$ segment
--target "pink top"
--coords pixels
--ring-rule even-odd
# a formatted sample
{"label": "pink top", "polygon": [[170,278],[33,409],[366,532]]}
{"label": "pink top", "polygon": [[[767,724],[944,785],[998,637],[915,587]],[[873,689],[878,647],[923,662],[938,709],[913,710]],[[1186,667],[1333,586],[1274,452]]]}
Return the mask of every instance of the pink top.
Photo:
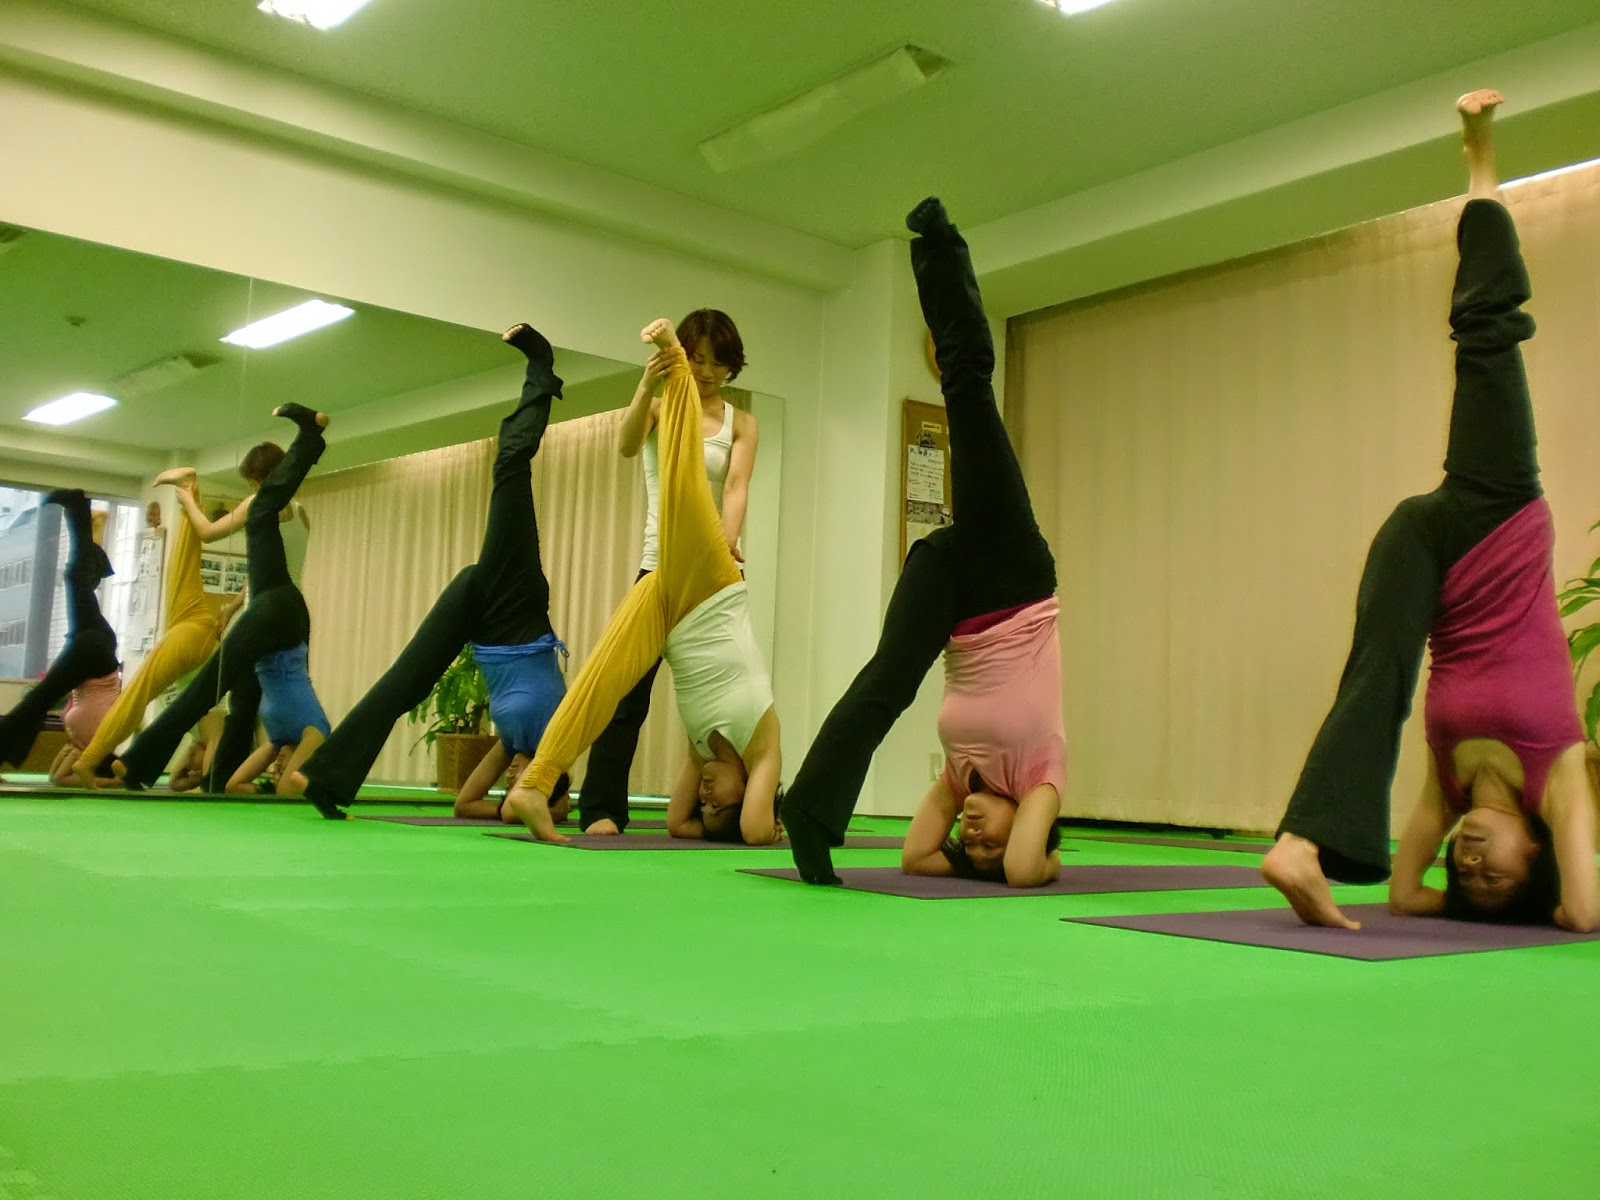
{"label": "pink top", "polygon": [[1459,811],[1469,805],[1455,778],[1453,751],[1463,741],[1482,737],[1502,742],[1517,755],[1524,769],[1522,807],[1531,814],[1540,810],[1551,765],[1562,752],[1585,738],[1576,709],[1569,653],[1556,602],[1553,574],[1554,525],[1548,503],[1541,498],[1525,506],[1465,555],[1445,577],[1430,638],[1432,665],[1425,700],[1425,729],[1447,802]]}
{"label": "pink top", "polygon": [[941,779],[959,801],[970,793],[969,781],[975,773],[987,791],[1017,800],[1045,783],[1065,794],[1065,747],[1057,599],[1050,597],[1021,609],[979,632],[954,632],[945,649],[945,689],[937,730],[947,758]]}
{"label": "pink top", "polygon": [[121,690],[120,668],[102,677],[89,680],[72,691],[63,716],[63,724],[70,744],[79,751],[85,750],[93,739],[101,723],[118,698]]}

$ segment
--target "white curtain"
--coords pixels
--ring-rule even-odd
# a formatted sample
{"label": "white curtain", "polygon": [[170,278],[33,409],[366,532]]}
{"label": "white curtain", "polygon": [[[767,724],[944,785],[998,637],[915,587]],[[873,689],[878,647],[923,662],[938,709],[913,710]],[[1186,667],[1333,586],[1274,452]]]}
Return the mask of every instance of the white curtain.
{"label": "white curtain", "polygon": [[[1409,212],[1272,253],[1014,320],[1009,330],[1008,413],[1042,527],[1057,556],[1061,583],[1070,812],[1088,816],[1263,830],[1275,826],[1334,691],[1351,633],[1356,584],[1371,536],[1399,499],[1437,486],[1453,379],[1447,316],[1460,200]],[[1594,414],[1600,367],[1600,170],[1589,168],[1521,185],[1507,193],[1529,261],[1539,333],[1526,347],[1546,488],[1558,524],[1557,578],[1582,571],[1600,548],[1588,529],[1600,514]],[[1419,690],[1394,794],[1396,824],[1408,812],[1423,775]]]}

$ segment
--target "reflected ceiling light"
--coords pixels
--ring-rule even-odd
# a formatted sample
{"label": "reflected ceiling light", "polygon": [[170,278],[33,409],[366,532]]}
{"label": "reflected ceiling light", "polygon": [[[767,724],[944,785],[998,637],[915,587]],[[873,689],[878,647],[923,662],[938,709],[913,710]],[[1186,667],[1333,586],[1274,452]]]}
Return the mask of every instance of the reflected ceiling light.
{"label": "reflected ceiling light", "polygon": [[1086,12],[1112,2],[1109,0],[1042,0],[1046,5],[1055,9],[1065,15],[1074,15]]}
{"label": "reflected ceiling light", "polygon": [[342,23],[367,4],[370,0],[260,0],[258,10],[309,25],[320,30],[327,30]]}
{"label": "reflected ceiling light", "polygon": [[921,47],[907,44],[866,65],[844,74],[699,144],[700,152],[714,170],[723,172],[782,157],[810,145],[861,114],[905,96],[933,78],[949,65],[949,60]]}
{"label": "reflected ceiling light", "polygon": [[111,397],[87,392],[76,392],[35,408],[24,415],[24,420],[52,426],[60,426],[72,423],[116,405],[117,401]]}
{"label": "reflected ceiling light", "polygon": [[267,348],[353,316],[354,310],[345,306],[314,299],[252,323],[231,333],[220,340],[226,343],[254,349]]}

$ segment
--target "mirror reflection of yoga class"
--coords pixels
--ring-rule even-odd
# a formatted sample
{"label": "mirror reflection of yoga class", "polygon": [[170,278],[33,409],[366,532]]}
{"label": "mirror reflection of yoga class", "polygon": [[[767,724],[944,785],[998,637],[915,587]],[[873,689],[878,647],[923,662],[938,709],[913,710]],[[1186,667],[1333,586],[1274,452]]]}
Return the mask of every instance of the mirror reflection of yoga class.
{"label": "mirror reflection of yoga class", "polygon": [[[499,420],[516,407],[527,361],[493,331],[477,330],[10,225],[3,231],[5,277],[0,390],[0,691],[8,766],[64,785],[241,795],[299,792],[304,763],[394,663],[463,566],[502,553],[521,573],[504,576],[505,603],[521,612],[545,586],[549,628],[561,659],[588,653],[637,573],[653,566],[656,433],[628,425],[646,354],[635,364],[555,349],[552,364],[559,382],[512,514],[535,505],[538,535],[499,547],[488,538]],[[361,782],[458,794],[462,814],[513,817],[501,804],[513,764],[488,700],[496,653],[468,624],[426,679],[409,678],[390,720],[366,719],[355,755]],[[752,584],[751,625],[767,661],[772,655],[783,401],[724,382],[704,405],[708,461],[719,455],[742,571]],[[683,765],[684,734],[668,670],[649,672],[606,733],[588,820],[628,825],[628,794],[666,796]],[[262,488],[279,510],[277,523],[249,519]],[[308,437],[292,418],[302,407],[315,415]],[[760,471],[743,444],[758,428]],[[587,753],[570,773],[591,775]]]}

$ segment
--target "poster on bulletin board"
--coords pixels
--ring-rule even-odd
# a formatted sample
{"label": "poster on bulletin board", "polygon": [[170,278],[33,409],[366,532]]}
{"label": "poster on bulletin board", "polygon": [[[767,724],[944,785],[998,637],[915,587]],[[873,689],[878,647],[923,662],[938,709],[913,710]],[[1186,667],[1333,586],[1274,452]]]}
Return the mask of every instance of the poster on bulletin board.
{"label": "poster on bulletin board", "polygon": [[901,562],[916,541],[952,521],[948,426],[943,406],[908,399],[903,404]]}

